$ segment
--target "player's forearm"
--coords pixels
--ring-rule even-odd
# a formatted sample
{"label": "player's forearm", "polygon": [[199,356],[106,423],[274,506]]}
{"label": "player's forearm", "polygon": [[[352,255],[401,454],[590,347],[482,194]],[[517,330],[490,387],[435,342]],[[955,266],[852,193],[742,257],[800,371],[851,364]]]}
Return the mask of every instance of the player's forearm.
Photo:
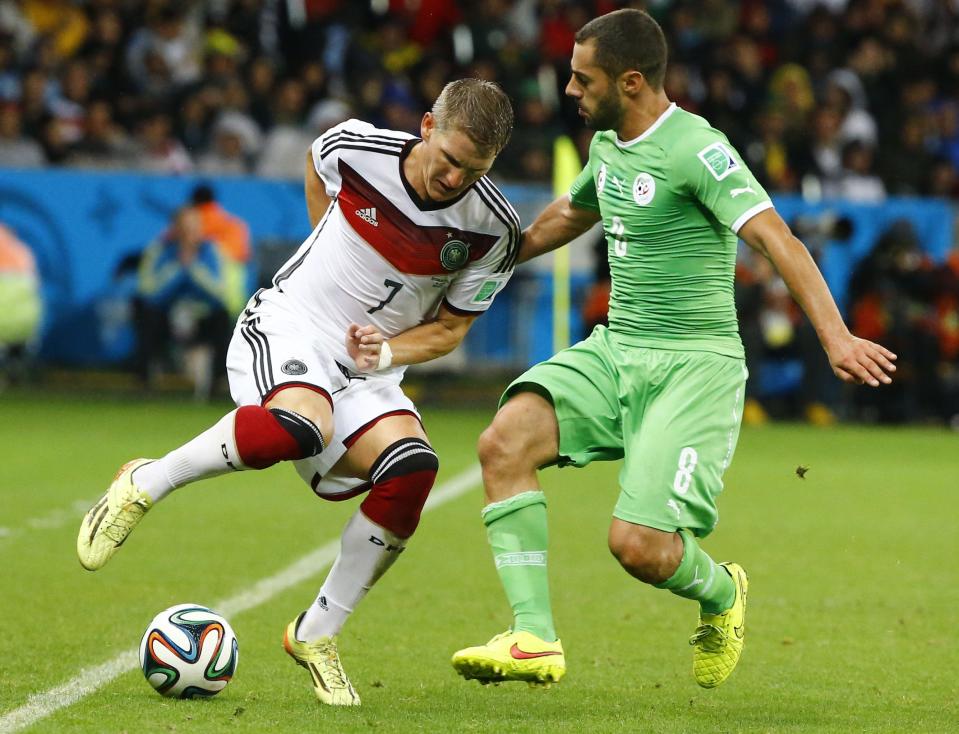
{"label": "player's forearm", "polygon": [[418,325],[388,340],[392,354],[392,364],[406,365],[424,363],[443,356],[454,350],[462,341],[469,329],[469,323],[458,323],[453,326],[438,320]]}
{"label": "player's forearm", "polygon": [[766,255],[782,277],[794,298],[799,304],[811,322],[823,346],[827,349],[838,340],[849,336],[849,332],[824,279],[814,260],[803,243],[790,234],[766,246]]}
{"label": "player's forearm", "polygon": [[563,196],[551,203],[523,233],[518,262],[523,262],[561,247],[577,237],[590,228],[599,218],[598,212],[572,207],[568,196]]}

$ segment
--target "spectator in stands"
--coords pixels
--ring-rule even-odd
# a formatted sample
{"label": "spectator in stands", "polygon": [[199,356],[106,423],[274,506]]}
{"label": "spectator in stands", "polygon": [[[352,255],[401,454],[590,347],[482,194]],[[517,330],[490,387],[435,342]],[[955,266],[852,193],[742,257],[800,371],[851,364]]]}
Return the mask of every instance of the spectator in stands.
{"label": "spectator in stands", "polygon": [[188,22],[183,10],[172,4],[154,5],[146,24],[134,33],[127,48],[126,57],[127,66],[132,80],[142,89],[150,88],[155,82],[155,75],[158,68],[165,69],[169,74],[172,85],[181,87],[199,79],[201,71],[201,41],[196,28],[192,22]]}
{"label": "spectator in stands", "polygon": [[918,115],[910,115],[904,122],[898,133],[898,139],[884,149],[878,161],[878,169],[887,190],[894,195],[908,195],[915,196],[927,194],[929,177],[935,160],[927,147],[923,118]]}
{"label": "spectator in stands", "polygon": [[554,142],[563,133],[563,129],[553,121],[549,110],[544,103],[539,85],[532,81],[527,83],[522,91],[516,112],[517,116],[516,128],[500,163],[502,175],[511,178],[532,181],[549,182],[552,175],[552,153]]}
{"label": "spectator in stands", "polygon": [[77,54],[88,63],[93,80],[93,95],[99,97],[114,95],[126,85],[124,50],[123,46],[125,31],[123,20],[118,10],[107,6],[94,9],[92,13],[92,24],[86,42]]}
{"label": "spectator in stands", "polygon": [[811,79],[808,72],[797,64],[784,64],[772,74],[769,87],[769,99],[782,113],[785,125],[784,134],[791,139],[804,135],[811,115],[816,105],[816,101]]}
{"label": "spectator in stands", "polygon": [[929,172],[926,194],[933,197],[949,199],[955,201],[959,200],[959,172],[953,164],[946,158],[935,159]]}
{"label": "spectator in stands", "polygon": [[827,187],[838,179],[842,171],[842,140],[840,136],[841,113],[831,106],[820,106],[813,112],[812,121],[812,134],[809,144],[810,159],[811,165],[809,173],[817,178],[823,187]]}
{"label": "spectator in stands", "polygon": [[172,134],[172,124],[170,115],[160,110],[155,110],[146,114],[138,124],[136,143],[138,144],[137,159],[140,168],[150,171],[169,173],[185,173],[194,167],[190,156],[180,142]]}
{"label": "spectator in stands", "polygon": [[246,74],[246,84],[250,97],[250,114],[262,130],[267,130],[273,125],[273,98],[277,77],[277,66],[269,57],[261,56],[254,59],[248,67]]}
{"label": "spectator in stands", "polygon": [[830,73],[824,97],[825,104],[836,110],[840,116],[839,129],[839,137],[843,144],[853,140],[857,140],[867,145],[874,146],[878,140],[878,131],[876,123],[866,106],[867,100],[861,81],[855,73],[847,69],[840,69]]}
{"label": "spectator in stands", "polygon": [[11,35],[0,30],[0,103],[19,100],[21,92],[20,75],[16,65],[16,61],[13,48],[13,39]]}
{"label": "spectator in stands", "polygon": [[196,186],[191,195],[190,206],[199,214],[201,235],[202,239],[211,241],[217,245],[224,257],[223,267],[224,299],[231,317],[239,313],[249,296],[248,282],[251,278],[248,271],[252,254],[249,227],[241,218],[227,211],[216,199],[212,187],[206,183]]}
{"label": "spectator in stands", "polygon": [[24,13],[20,3],[9,0],[1,0],[0,5],[0,30],[3,36],[1,45],[8,43],[16,58],[24,58],[34,43],[37,33],[36,29]]}
{"label": "spectator in stands", "polygon": [[900,220],[892,225],[880,238],[873,251],[857,265],[850,283],[850,325],[867,339],[871,336],[881,336],[900,356],[897,372],[897,387],[891,389],[879,400],[857,391],[855,407],[862,417],[897,422],[930,418],[938,412],[935,402],[937,380],[938,348],[931,308],[935,298],[935,273],[932,261],[922,250],[912,225],[906,220]]}
{"label": "spectator in stands", "polygon": [[0,382],[10,379],[16,380],[24,375],[30,354],[36,345],[42,318],[42,300],[39,275],[32,251],[8,228],[0,223]]}
{"label": "spectator in stands", "polygon": [[306,123],[300,126],[292,125],[281,126],[271,131],[263,146],[257,162],[256,171],[259,176],[292,180],[299,180],[303,174],[304,151],[308,150],[315,139],[325,131],[351,117],[351,109],[346,103],[336,99],[327,99],[316,104],[310,111]]}
{"label": "spectator in stands", "polygon": [[39,141],[43,126],[48,116],[47,107],[48,94],[50,87],[47,75],[39,69],[31,69],[23,74],[19,103],[24,132],[28,135]]}
{"label": "spectator in stands", "polygon": [[97,169],[121,169],[133,167],[135,161],[136,146],[120,125],[114,121],[112,104],[104,98],[93,102],[89,105],[85,119],[83,135],[73,147],[65,162],[69,166]]}
{"label": "spectator in stands", "polygon": [[21,6],[23,14],[38,34],[51,40],[51,47],[59,59],[71,58],[85,40],[89,29],[89,23],[83,9],[70,0],[22,0]]}
{"label": "spectator in stands", "polygon": [[824,191],[827,195],[859,203],[880,203],[886,198],[886,192],[882,179],[873,171],[874,152],[872,147],[860,140],[854,139],[845,144],[842,150],[842,169],[839,175]]}
{"label": "spectator in stands", "polygon": [[197,169],[204,174],[217,175],[244,175],[250,172],[250,161],[259,144],[260,134],[251,120],[242,114],[230,111],[220,115],[212,129],[212,146],[197,159]]}
{"label": "spectator in stands", "polygon": [[782,109],[771,105],[757,116],[758,138],[740,150],[749,162],[750,167],[767,191],[780,192],[795,190],[804,169],[809,168],[808,157],[798,155],[787,139],[787,119]]}
{"label": "spectator in stands", "polygon": [[55,91],[47,106],[50,113],[60,124],[65,140],[71,144],[76,143],[83,135],[88,106],[91,101],[90,97],[91,79],[87,64],[79,60],[71,60],[65,67]]}
{"label": "spectator in stands", "polygon": [[47,162],[43,151],[38,142],[22,134],[22,120],[19,107],[16,102],[0,102],[0,161],[6,166],[14,168],[32,168],[42,166]]}
{"label": "spectator in stands", "polygon": [[185,207],[176,213],[168,231],[148,246],[140,259],[138,296],[135,302],[134,315],[137,338],[137,372],[148,386],[154,386],[165,365],[180,358],[193,383],[196,397],[204,400],[211,396],[215,374],[214,366],[222,364],[231,331],[231,320],[228,313],[226,271],[220,249],[211,241],[203,238],[201,214],[190,207]]}
{"label": "spectator in stands", "polygon": [[305,89],[303,84],[298,78],[288,78],[281,83],[270,117],[274,124],[264,138],[263,143],[259,150],[256,165],[256,175],[272,178],[299,179],[303,172],[303,163],[305,152],[316,137],[305,125],[306,107]]}

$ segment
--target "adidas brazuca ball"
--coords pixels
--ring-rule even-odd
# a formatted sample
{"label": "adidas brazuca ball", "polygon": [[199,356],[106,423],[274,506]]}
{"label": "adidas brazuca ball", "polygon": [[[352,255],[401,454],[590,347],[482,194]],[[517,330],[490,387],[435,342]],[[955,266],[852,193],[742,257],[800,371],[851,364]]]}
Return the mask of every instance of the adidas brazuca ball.
{"label": "adidas brazuca ball", "polygon": [[156,615],[145,631],[139,649],[139,663],[146,679],[161,695],[178,698],[210,697],[224,689],[236,670],[238,659],[238,644],[233,630],[224,617],[199,604],[181,604],[169,608]]}

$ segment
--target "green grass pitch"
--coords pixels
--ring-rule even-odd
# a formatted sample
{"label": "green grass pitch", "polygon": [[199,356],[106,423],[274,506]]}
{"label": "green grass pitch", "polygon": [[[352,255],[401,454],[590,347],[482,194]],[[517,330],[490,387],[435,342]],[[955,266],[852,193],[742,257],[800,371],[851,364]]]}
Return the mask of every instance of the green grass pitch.
{"label": "green grass pitch", "polygon": [[[426,514],[411,548],[354,613],[341,638],[341,656],[365,703],[357,710],[332,710],[315,702],[305,673],[282,653],[283,626],[311,601],[326,569],[230,619],[241,643],[238,673],[228,688],[215,699],[183,702],[162,699],[135,669],[26,728],[35,732],[550,732],[908,732],[959,731],[959,436],[940,430],[779,426],[744,430],[720,505],[722,522],[704,546],[719,560],[736,559],[751,575],[746,651],[738,669],[724,687],[702,691],[693,682],[687,638],[696,624],[693,604],[630,580],[606,551],[606,531],[616,492],[617,463],[542,473],[550,504],[550,570],[557,626],[567,650],[569,670],[565,681],[545,692],[517,684],[484,687],[458,679],[448,663],[454,649],[484,641],[507,626],[510,619],[479,521],[480,487]],[[335,538],[355,503],[321,503],[286,466],[225,477],[179,491],[151,514],[109,566],[94,575],[80,569],[73,546],[82,508],[99,495],[122,460],[160,454],[212,423],[229,406],[59,398],[7,393],[0,401],[0,731],[13,731],[7,713],[134,646],[154,613],[177,602],[211,603],[229,598]],[[474,442],[490,412],[429,411],[423,415],[441,459],[440,484],[475,463]]]}

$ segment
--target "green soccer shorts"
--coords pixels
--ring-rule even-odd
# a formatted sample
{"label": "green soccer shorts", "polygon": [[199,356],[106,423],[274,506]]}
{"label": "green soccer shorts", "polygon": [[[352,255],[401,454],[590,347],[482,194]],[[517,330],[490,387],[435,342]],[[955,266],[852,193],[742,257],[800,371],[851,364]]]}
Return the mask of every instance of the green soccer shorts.
{"label": "green soccer shorts", "polygon": [[613,515],[625,521],[667,531],[688,528],[701,538],[711,532],[718,521],[716,501],[723,487],[722,476],[732,459],[739,433],[747,373],[744,360],[711,352],[674,350],[620,345],[606,327],[599,327],[585,340],[536,365],[514,380],[504,392],[500,405],[519,392],[533,391],[552,401],[559,426],[559,465],[582,467],[594,460],[625,459],[619,478],[621,490]]}

